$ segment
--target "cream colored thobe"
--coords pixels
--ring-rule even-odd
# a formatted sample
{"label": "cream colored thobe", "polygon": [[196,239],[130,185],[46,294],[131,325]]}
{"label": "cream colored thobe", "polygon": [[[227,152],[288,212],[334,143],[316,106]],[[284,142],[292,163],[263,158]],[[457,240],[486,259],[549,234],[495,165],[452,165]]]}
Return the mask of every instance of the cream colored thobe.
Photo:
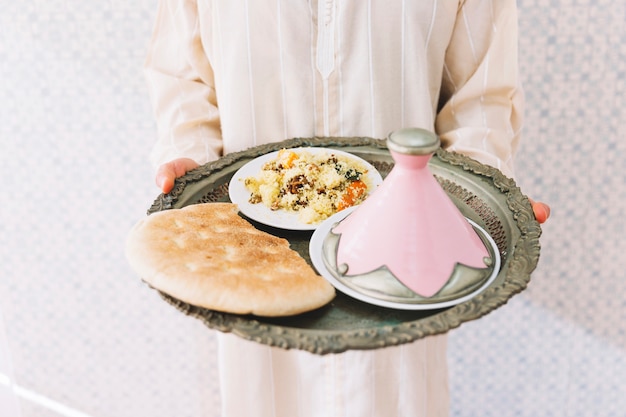
{"label": "cream colored thobe", "polygon": [[[353,0],[349,1],[279,0],[161,0],[146,62],[146,72],[157,120],[158,140],[151,157],[155,166],[179,157],[189,157],[202,164],[227,153],[270,142],[296,137],[329,136],[361,136],[381,138],[402,127],[422,127],[438,132],[446,149],[456,150],[511,175],[521,124],[522,95],[518,83],[517,42],[517,14],[515,0]],[[432,417],[448,415],[446,336],[433,337],[398,347],[321,356],[299,351],[286,351],[249,342],[231,335],[219,334],[223,417],[264,416],[391,416]]]}

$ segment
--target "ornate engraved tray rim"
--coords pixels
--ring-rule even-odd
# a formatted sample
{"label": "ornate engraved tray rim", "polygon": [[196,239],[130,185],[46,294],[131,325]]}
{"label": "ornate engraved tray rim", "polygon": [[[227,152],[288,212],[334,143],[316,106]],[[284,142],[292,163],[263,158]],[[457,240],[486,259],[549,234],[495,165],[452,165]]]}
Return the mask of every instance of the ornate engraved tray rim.
{"label": "ornate engraved tray rim", "polygon": [[[373,306],[351,298],[338,292],[335,300],[321,309],[293,317],[271,318],[238,315],[213,311],[186,303],[159,291],[162,298],[183,313],[201,320],[207,327],[223,332],[230,332],[251,341],[287,349],[299,349],[318,354],[338,353],[352,349],[372,349],[407,343],[429,336],[444,333],[466,322],[480,318],[503,305],[513,296],[526,288],[539,259],[541,228],[535,219],[529,201],[512,179],[508,178],[495,168],[484,165],[468,157],[440,149],[431,160],[430,169],[463,213],[489,231],[496,242],[502,258],[502,265],[498,276],[486,290],[466,302],[445,309],[421,311],[402,311]],[[384,140],[361,137],[346,138],[317,137],[313,138],[297,138],[256,147],[240,152],[233,153],[198,168],[177,180],[174,189],[167,195],[160,195],[149,209],[147,214],[201,202],[228,201],[227,183],[237,169],[254,158],[284,148],[310,146],[335,148],[354,153],[378,167],[393,164]],[[253,222],[257,227],[288,239],[293,247],[310,263],[307,244],[312,232],[296,232],[273,229]]]}

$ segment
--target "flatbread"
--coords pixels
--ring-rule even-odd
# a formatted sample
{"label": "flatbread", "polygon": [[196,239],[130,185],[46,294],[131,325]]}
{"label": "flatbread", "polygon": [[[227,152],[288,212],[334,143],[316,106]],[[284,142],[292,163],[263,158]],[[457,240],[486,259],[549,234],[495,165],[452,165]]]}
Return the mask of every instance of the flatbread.
{"label": "flatbread", "polygon": [[240,314],[253,314],[261,316],[284,316],[297,314],[319,308],[334,299],[335,290],[327,281],[316,273],[297,252],[291,249],[288,241],[259,230],[237,214],[237,206],[230,203],[206,203],[157,212],[140,221],[131,229],[126,242],[126,256],[132,268],[151,286],[184,302],[218,311]]}

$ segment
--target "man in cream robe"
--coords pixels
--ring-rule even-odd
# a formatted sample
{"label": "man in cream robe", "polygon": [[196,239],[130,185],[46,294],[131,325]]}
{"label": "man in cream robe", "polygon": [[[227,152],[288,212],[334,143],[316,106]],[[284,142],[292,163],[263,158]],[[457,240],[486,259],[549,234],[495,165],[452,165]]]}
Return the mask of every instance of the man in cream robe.
{"label": "man in cream robe", "polygon": [[[511,177],[513,173],[512,162],[520,134],[522,94],[518,82],[517,43],[517,14],[515,0],[159,0],[155,30],[146,61],[146,72],[157,120],[158,140],[151,157],[158,170],[157,182],[167,191],[163,176],[168,171],[180,176],[184,171],[229,153],[261,144],[296,137],[329,136],[361,136],[381,138],[402,127],[420,127],[436,131],[444,146],[496,167]],[[431,337],[410,344],[369,351],[356,351],[324,356],[269,347],[219,333],[218,337],[223,417],[308,416],[366,417],[373,416],[439,417],[448,415],[448,392],[445,335]]]}

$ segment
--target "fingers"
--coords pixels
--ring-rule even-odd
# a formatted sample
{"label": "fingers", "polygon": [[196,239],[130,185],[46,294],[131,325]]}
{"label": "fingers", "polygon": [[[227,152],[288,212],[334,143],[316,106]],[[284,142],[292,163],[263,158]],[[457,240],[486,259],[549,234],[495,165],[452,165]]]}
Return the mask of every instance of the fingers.
{"label": "fingers", "polygon": [[547,204],[540,202],[536,202],[532,199],[530,200],[536,220],[540,223],[544,223],[550,216],[550,208]]}
{"label": "fingers", "polygon": [[191,159],[187,158],[180,158],[161,165],[158,169],[156,175],[155,182],[162,192],[166,194],[170,192],[174,185],[175,179],[184,175],[190,170],[199,167],[197,163]]}

